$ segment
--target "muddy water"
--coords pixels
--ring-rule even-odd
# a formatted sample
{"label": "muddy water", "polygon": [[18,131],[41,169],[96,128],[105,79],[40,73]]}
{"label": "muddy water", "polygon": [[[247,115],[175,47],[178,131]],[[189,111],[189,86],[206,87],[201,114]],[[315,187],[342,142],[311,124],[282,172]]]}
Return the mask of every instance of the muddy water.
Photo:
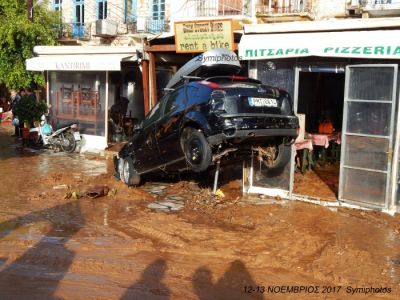
{"label": "muddy water", "polygon": [[[11,135],[11,128],[0,124],[0,299],[299,299],[398,299],[400,295],[400,219],[376,212],[344,209],[333,210],[303,203],[270,199],[265,205],[257,205],[259,197],[241,197],[239,180],[222,182],[221,189],[225,197],[213,198],[206,183],[188,180],[173,180],[150,179],[139,188],[128,188],[112,178],[111,162],[95,156],[70,155],[48,151],[35,152],[22,147]],[[90,188],[105,185],[113,192],[106,196],[93,199],[85,196]],[[179,210],[158,209],[154,203],[165,204],[166,200],[184,207]],[[298,286],[306,287],[307,291],[295,292]]]}

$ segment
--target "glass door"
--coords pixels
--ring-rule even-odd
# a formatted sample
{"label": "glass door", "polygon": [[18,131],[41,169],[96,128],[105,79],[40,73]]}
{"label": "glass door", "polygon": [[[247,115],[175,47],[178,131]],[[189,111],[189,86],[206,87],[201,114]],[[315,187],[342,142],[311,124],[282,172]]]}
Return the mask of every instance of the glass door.
{"label": "glass door", "polygon": [[73,37],[78,38],[82,38],[84,35],[84,0],[76,0],[74,1],[73,18],[74,19],[73,26]]}
{"label": "glass door", "polygon": [[375,65],[355,65],[346,67],[343,127],[341,153],[342,157],[340,167],[339,200],[372,208],[387,208],[390,196],[390,186],[394,121],[397,75],[398,69],[397,65]]}

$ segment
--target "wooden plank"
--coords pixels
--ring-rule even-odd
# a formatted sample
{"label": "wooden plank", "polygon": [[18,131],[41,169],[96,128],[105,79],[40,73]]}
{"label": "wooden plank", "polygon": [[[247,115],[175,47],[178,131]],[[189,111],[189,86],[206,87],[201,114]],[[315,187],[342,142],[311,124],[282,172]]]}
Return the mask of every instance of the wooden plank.
{"label": "wooden plank", "polygon": [[149,46],[145,46],[144,50],[147,52],[176,52],[176,49],[175,44],[165,44],[163,45],[157,45]]}
{"label": "wooden plank", "polygon": [[149,53],[149,79],[151,83],[151,95],[152,107],[156,105],[157,101],[157,88],[156,79],[155,60],[155,54],[153,53]]}
{"label": "wooden plank", "polygon": [[149,65],[147,60],[143,60],[141,61],[142,71],[142,79],[143,87],[144,107],[144,115],[147,115],[150,109],[149,108]]}

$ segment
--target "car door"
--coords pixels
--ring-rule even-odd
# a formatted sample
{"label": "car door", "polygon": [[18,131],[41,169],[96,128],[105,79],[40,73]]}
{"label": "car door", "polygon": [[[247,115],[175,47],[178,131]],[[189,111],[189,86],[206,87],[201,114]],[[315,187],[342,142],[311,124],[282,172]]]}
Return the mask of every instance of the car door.
{"label": "car door", "polygon": [[164,100],[165,102],[162,116],[157,123],[156,134],[157,143],[160,150],[160,162],[163,164],[170,164],[184,159],[184,155],[181,148],[179,131],[182,118],[183,118],[186,106],[187,99],[186,94],[186,87],[182,86],[169,94],[167,99]]}
{"label": "car door", "polygon": [[155,131],[157,122],[161,115],[162,102],[159,102],[150,112],[143,121],[140,131],[134,141],[135,147],[135,157],[136,161],[135,166],[138,172],[140,173],[148,171],[158,166],[160,162],[159,159],[159,152],[155,138]]}

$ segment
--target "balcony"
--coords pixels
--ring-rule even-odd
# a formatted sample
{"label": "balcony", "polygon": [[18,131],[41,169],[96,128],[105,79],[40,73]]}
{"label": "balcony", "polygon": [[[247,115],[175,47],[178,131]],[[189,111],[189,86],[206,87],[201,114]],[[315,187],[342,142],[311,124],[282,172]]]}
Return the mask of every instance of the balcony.
{"label": "balcony", "polygon": [[400,0],[361,0],[360,5],[362,12],[366,13],[371,17],[387,17],[400,16]]}
{"label": "balcony", "polygon": [[311,18],[312,14],[312,0],[265,0],[263,5],[256,6],[256,17],[266,19],[266,21],[270,20],[279,21],[280,18],[281,21],[294,20],[306,18]]}
{"label": "balcony", "polygon": [[251,17],[251,0],[188,0],[182,8],[181,11],[182,12],[181,17],[210,17],[217,16],[215,17],[226,16],[242,16]]}
{"label": "balcony", "polygon": [[58,38],[61,40],[90,40],[91,36],[91,24],[75,23],[63,23],[58,25],[56,29],[58,33]]}
{"label": "balcony", "polygon": [[170,30],[169,22],[165,19],[164,18],[142,17],[134,17],[136,18],[131,18],[127,20],[126,25],[127,23],[128,32],[131,33],[154,33],[169,32]]}

